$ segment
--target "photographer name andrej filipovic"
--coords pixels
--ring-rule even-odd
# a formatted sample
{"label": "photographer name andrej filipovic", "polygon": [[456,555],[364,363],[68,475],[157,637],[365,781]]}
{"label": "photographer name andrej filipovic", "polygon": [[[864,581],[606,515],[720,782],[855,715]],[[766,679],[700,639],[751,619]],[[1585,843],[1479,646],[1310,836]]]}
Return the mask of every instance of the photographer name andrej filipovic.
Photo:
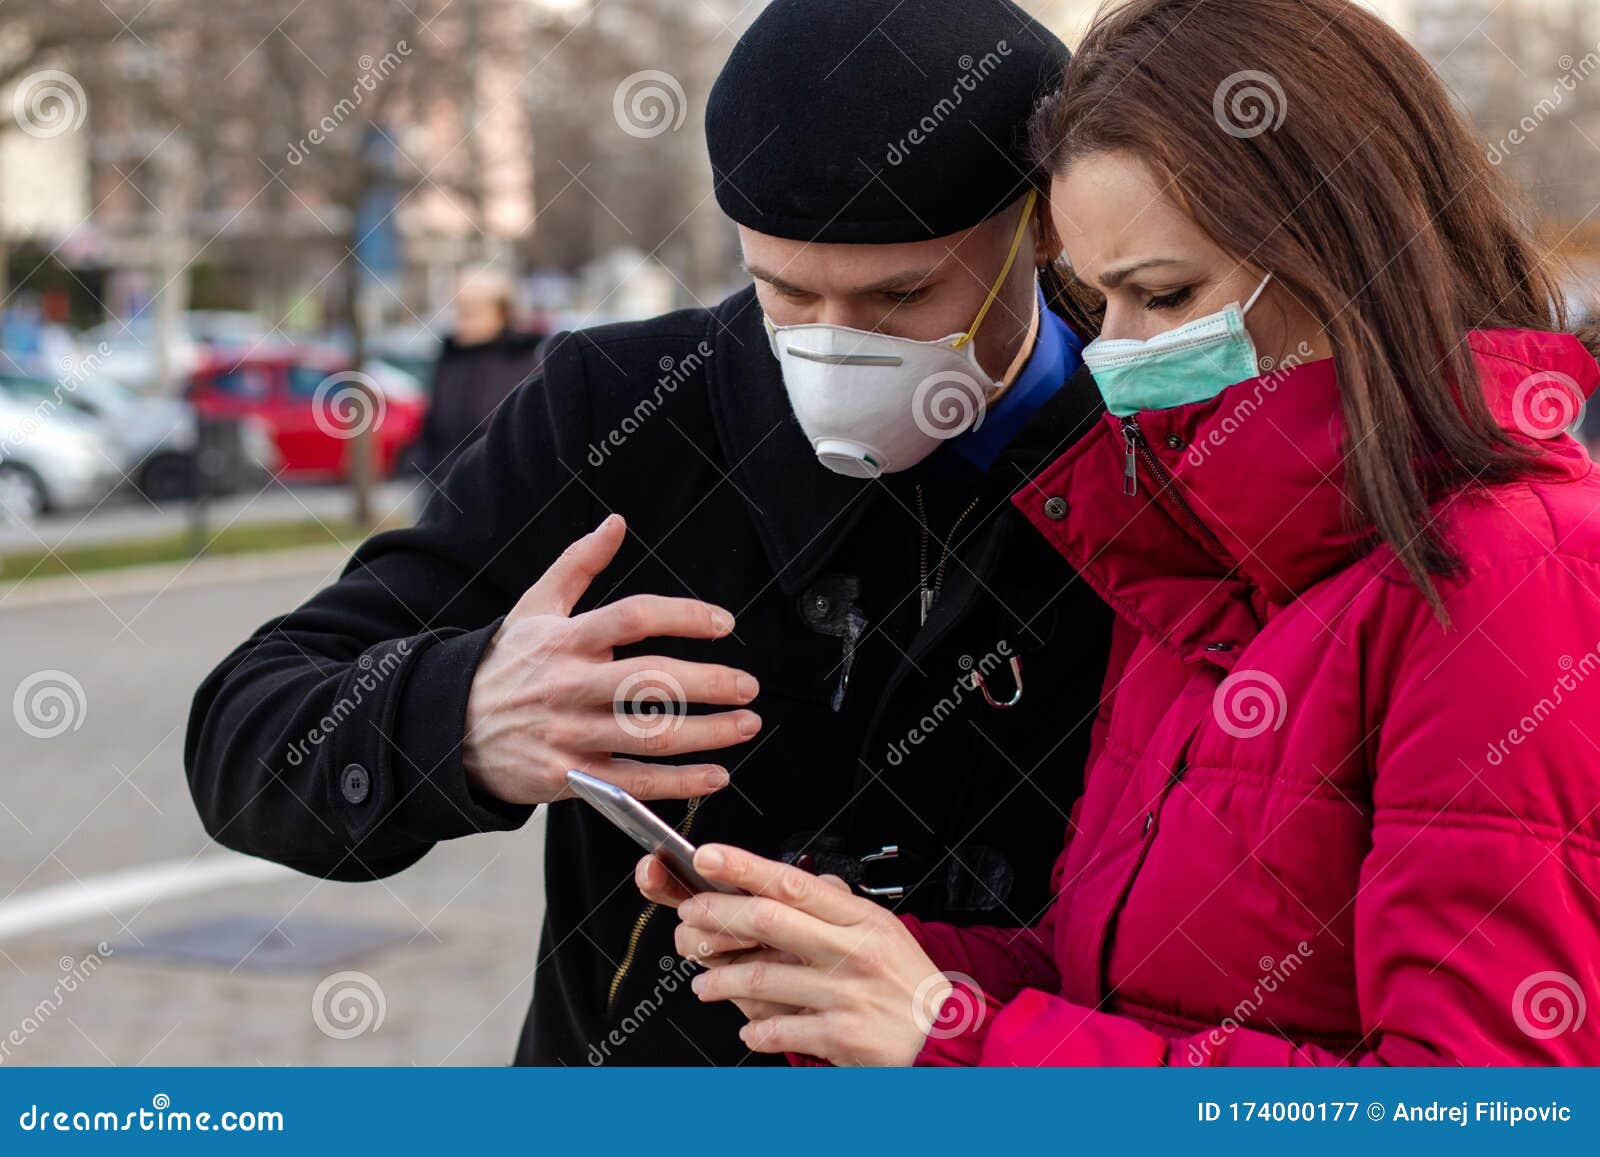
{"label": "photographer name andrej filipovic", "polygon": [[1512,1127],[1521,1124],[1571,1122],[1571,1106],[1559,1103],[1533,1104],[1497,1100],[1453,1103],[1430,1102],[1421,1103],[1396,1102],[1388,1118],[1396,1122],[1444,1123],[1465,1127],[1470,1124],[1501,1125]]}

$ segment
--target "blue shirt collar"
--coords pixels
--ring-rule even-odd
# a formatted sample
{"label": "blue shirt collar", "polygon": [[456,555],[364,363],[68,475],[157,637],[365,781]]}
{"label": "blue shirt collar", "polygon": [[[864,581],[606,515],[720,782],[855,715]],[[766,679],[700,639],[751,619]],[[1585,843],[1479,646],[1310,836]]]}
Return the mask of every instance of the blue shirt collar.
{"label": "blue shirt collar", "polygon": [[986,472],[1002,451],[1018,434],[1031,418],[1080,367],[1083,342],[1060,317],[1050,310],[1041,288],[1037,290],[1039,301],[1040,323],[1033,351],[1012,385],[997,403],[988,409],[980,425],[951,440],[949,447],[979,470]]}

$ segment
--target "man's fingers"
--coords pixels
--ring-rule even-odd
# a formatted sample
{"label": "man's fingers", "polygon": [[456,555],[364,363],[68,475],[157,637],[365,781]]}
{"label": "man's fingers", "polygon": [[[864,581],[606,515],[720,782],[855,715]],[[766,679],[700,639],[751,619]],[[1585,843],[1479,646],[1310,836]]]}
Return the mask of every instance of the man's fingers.
{"label": "man's fingers", "polygon": [[606,663],[584,665],[581,684],[573,688],[574,701],[589,704],[609,704],[649,711],[669,712],[681,715],[690,703],[723,706],[740,706],[752,702],[760,692],[759,682],[751,674],[731,667],[657,656],[643,656]]}
{"label": "man's fingers", "polygon": [[735,621],[733,615],[725,609],[695,599],[639,594],[630,596],[586,612],[574,619],[581,644],[597,650],[629,645],[649,638],[672,637],[703,639],[721,638],[732,632]]}
{"label": "man's fingers", "polygon": [[707,879],[730,884],[751,895],[768,897],[832,924],[849,927],[882,911],[876,904],[853,894],[845,883],[835,877],[821,878],[792,865],[760,857],[742,849],[720,844],[707,844],[696,853],[695,866]]}
{"label": "man's fingers", "polygon": [[832,1008],[837,1002],[840,981],[819,970],[800,964],[779,963],[769,960],[742,960],[713,968],[695,977],[690,984],[701,1002],[748,999],[812,1009]]}
{"label": "man's fingers", "polygon": [[710,794],[728,785],[729,777],[725,768],[712,764],[674,765],[645,763],[632,760],[615,758],[579,767],[585,773],[614,784],[641,800],[687,799]]}
{"label": "man's fingers", "polygon": [[594,580],[614,558],[626,535],[626,523],[620,514],[611,514],[593,531],[572,543],[525,593],[519,601],[516,610],[526,614],[543,614],[568,616]]}
{"label": "man's fingers", "polygon": [[633,714],[614,712],[603,725],[603,734],[579,749],[609,751],[627,755],[642,755],[656,757],[714,751],[744,743],[760,732],[761,717],[749,709],[705,715],[687,716],[671,714]]}

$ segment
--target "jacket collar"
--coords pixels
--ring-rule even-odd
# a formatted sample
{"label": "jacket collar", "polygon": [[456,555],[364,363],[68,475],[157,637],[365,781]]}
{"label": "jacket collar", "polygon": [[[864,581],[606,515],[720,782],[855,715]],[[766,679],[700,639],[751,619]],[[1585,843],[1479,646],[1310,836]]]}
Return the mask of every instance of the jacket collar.
{"label": "jacket collar", "polygon": [[[1107,416],[1085,440],[1045,470],[1016,503],[1097,589],[1127,616],[1185,654],[1226,666],[1272,612],[1354,559],[1362,546],[1346,521],[1344,424],[1334,362],[1325,359],[1241,383],[1207,401],[1167,410],[1142,412],[1130,422]],[[1543,444],[1549,465],[1574,478],[1589,470],[1587,455],[1563,431],[1600,380],[1600,368],[1575,337],[1529,331],[1497,330],[1469,334],[1490,411],[1513,436]],[[1123,494],[1131,429],[1137,458],[1138,494]],[[1174,479],[1169,488],[1153,482],[1158,468]],[[1064,500],[1051,517],[1044,504],[1052,497]]]}
{"label": "jacket collar", "polygon": [[[712,358],[707,359],[710,409],[729,464],[729,477],[751,508],[779,587],[792,595],[803,589],[820,573],[881,496],[886,483],[855,479],[833,473],[819,464],[790,407],[778,364],[772,355],[753,286],[721,302],[713,312]],[[1036,412],[996,458],[982,484],[984,497],[999,500],[1032,485],[1032,477],[1092,427],[1105,408],[1088,372],[1081,369]]]}

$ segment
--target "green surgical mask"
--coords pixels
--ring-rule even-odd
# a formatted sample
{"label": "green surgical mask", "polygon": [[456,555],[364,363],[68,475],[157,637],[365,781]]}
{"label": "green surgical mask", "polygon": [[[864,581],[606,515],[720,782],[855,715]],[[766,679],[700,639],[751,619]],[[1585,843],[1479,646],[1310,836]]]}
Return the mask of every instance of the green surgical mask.
{"label": "green surgical mask", "polygon": [[1220,312],[1197,319],[1145,341],[1130,339],[1095,339],[1081,353],[1112,415],[1123,417],[1145,410],[1165,409],[1207,400],[1231,386],[1258,376],[1257,350],[1243,320],[1273,278],[1269,273],[1246,304],[1233,303]]}

